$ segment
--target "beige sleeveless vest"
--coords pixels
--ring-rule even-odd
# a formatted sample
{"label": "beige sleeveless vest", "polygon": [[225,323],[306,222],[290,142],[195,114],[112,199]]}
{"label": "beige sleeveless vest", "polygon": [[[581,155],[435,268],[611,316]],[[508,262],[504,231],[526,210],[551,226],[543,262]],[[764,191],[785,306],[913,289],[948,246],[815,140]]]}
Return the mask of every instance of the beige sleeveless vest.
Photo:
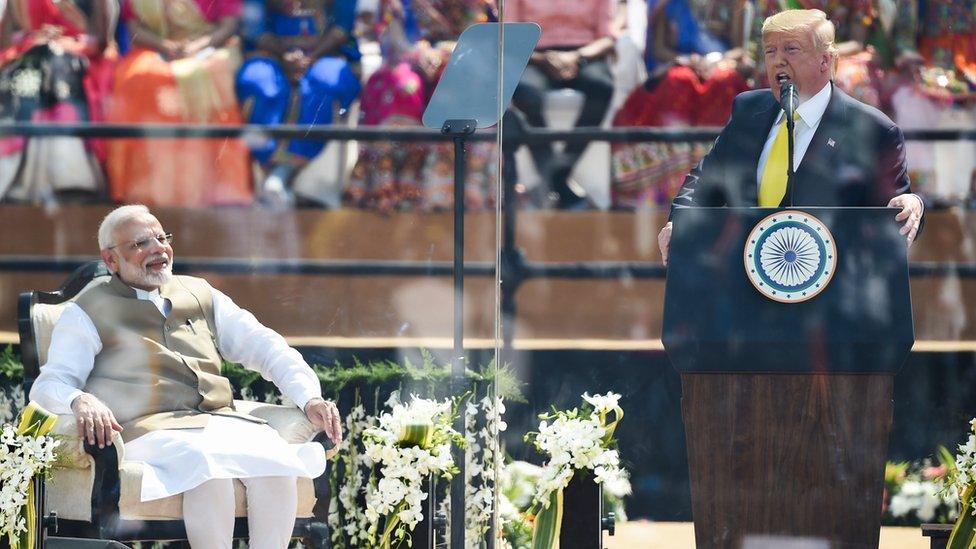
{"label": "beige sleeveless vest", "polygon": [[115,275],[89,288],[75,302],[91,319],[102,342],[102,349],[95,358],[94,366],[84,389],[106,403],[123,427],[123,440],[129,441],[150,431],[161,429],[199,428],[206,426],[211,414],[226,415],[263,423],[261,419],[234,411],[230,381],[219,374],[222,361],[216,346],[212,294],[209,286],[203,279],[175,275],[170,282],[160,288],[161,296],[170,300],[173,308],[166,319],[151,301],[137,299],[135,290],[125,284]]}

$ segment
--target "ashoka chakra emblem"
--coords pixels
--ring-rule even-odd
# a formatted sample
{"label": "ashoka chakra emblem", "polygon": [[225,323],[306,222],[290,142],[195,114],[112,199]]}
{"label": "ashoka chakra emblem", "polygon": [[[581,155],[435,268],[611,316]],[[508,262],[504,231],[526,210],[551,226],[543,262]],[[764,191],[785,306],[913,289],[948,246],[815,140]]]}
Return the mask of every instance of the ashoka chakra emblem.
{"label": "ashoka chakra emblem", "polygon": [[804,212],[787,210],[773,214],[760,221],[749,234],[745,243],[744,260],[746,275],[757,290],[768,298],[781,302],[792,303],[805,301],[817,295],[829,284],[836,267],[836,247],[832,234],[820,220]]}

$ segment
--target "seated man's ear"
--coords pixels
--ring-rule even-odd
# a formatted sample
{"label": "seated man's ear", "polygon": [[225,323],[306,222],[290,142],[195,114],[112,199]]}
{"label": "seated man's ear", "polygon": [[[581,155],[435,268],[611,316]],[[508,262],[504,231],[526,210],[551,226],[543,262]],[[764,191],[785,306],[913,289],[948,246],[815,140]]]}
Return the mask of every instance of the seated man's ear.
{"label": "seated man's ear", "polygon": [[111,273],[115,273],[119,271],[119,262],[117,254],[114,253],[110,250],[104,249],[100,251],[101,258]]}

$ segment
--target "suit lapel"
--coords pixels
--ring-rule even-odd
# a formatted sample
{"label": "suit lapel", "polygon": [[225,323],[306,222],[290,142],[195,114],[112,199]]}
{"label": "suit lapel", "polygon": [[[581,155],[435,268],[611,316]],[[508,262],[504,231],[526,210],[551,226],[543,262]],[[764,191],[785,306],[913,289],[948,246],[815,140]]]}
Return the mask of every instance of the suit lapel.
{"label": "suit lapel", "polygon": [[[768,98],[759,109],[755,111],[749,121],[750,126],[743,132],[743,136],[749,136],[750,141],[744,144],[744,159],[750,159],[750,165],[754,167],[758,166],[763,149],[770,131],[781,109],[770,91]],[[756,176],[757,168],[748,171],[743,179],[741,190],[744,204],[758,205],[758,187],[759,183]]]}
{"label": "suit lapel", "polygon": [[[835,173],[833,166],[833,157],[843,144],[846,108],[844,102],[843,92],[831,83],[832,88],[830,100],[818,127],[794,175],[794,183],[797,187],[796,194],[809,189],[811,185],[822,185],[827,182],[820,180]],[[780,206],[788,206],[791,189],[788,187]]]}

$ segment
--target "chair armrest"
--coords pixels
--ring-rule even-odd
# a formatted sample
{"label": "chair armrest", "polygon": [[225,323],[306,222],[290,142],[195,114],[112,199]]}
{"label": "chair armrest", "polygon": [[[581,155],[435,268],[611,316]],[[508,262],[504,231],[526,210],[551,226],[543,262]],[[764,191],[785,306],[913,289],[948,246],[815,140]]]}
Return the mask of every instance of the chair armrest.
{"label": "chair armrest", "polygon": [[[61,441],[57,451],[58,457],[55,467],[79,469],[86,469],[92,467],[95,459],[94,454],[87,450],[84,439],[78,435],[75,417],[71,414],[59,415],[56,423],[50,434]],[[107,447],[103,450],[114,450],[117,462],[121,463],[124,458],[124,443],[119,433],[113,433],[112,446]],[[94,447],[96,451],[100,449]]]}
{"label": "chair armrest", "polygon": [[310,422],[302,411],[295,406],[275,405],[252,401],[234,400],[236,410],[263,419],[282,436],[287,443],[302,443],[312,441],[320,443],[326,451],[327,458],[331,458],[336,452],[335,445],[324,432]]}
{"label": "chair armrest", "polygon": [[252,401],[235,400],[234,405],[237,411],[251,415],[267,421],[268,425],[274,429],[289,443],[304,443],[312,440],[320,430],[310,422],[302,411],[295,406],[289,406],[270,404]]}
{"label": "chair armrest", "polygon": [[52,432],[61,442],[58,448],[59,455],[56,467],[80,469],[91,469],[92,481],[90,521],[98,537],[111,538],[119,517],[119,499],[121,491],[119,468],[124,458],[124,444],[119,432],[113,432],[112,445],[100,448],[96,445],[89,445],[86,440],[78,435],[75,417],[71,414],[58,415],[58,420]]}

